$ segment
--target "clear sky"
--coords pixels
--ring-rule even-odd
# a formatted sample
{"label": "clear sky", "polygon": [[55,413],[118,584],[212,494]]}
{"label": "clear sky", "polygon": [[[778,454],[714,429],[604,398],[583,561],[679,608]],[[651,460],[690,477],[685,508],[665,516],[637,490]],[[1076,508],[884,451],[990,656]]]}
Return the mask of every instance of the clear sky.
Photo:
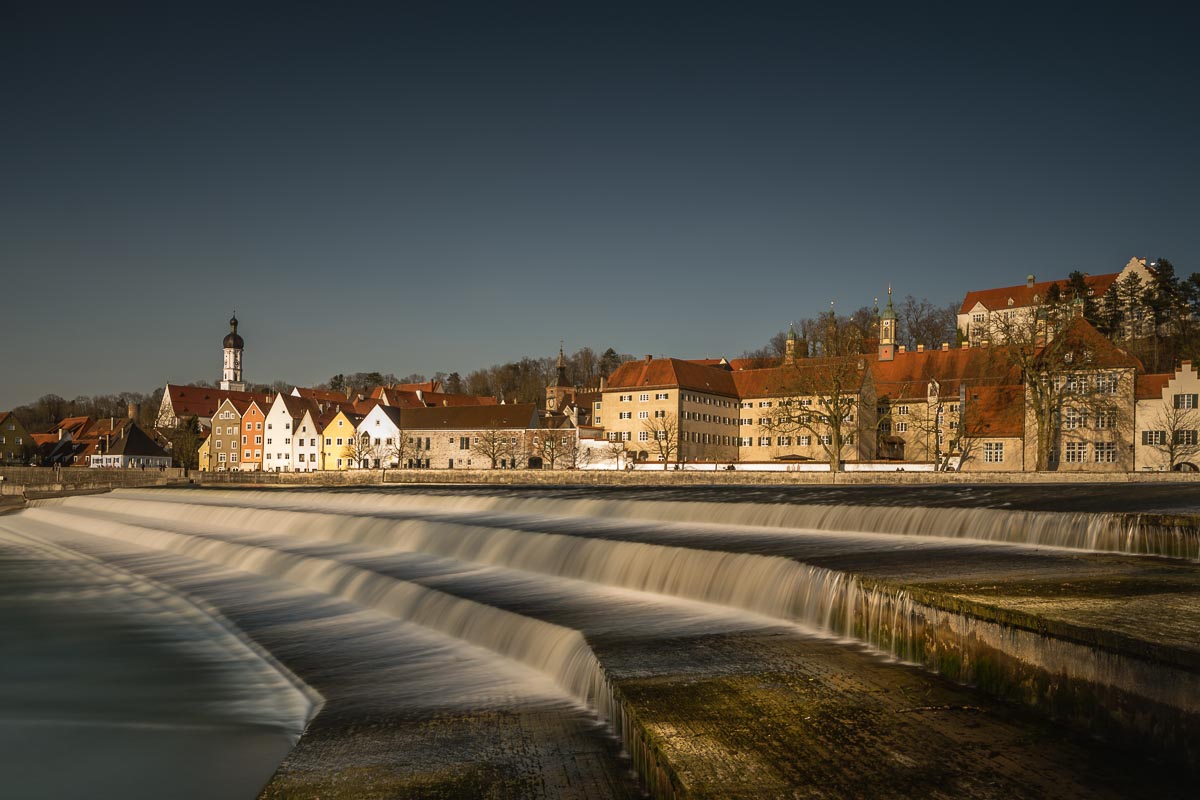
{"label": "clear sky", "polygon": [[247,380],[315,383],[337,372],[463,372],[508,359],[582,346],[688,357],[735,355],[835,300],[846,311],[869,304],[887,288],[942,303],[975,289],[1082,271],[1115,272],[1133,255],[1171,258],[1184,275],[1200,270],[1200,99],[1195,18],[1186,6],[1075,4],[881,4],[573,2],[214,3],[43,3],[7,1],[0,4],[0,334],[5,345],[0,410],[50,392],[69,397],[220,377],[220,341],[234,309],[243,323]]}

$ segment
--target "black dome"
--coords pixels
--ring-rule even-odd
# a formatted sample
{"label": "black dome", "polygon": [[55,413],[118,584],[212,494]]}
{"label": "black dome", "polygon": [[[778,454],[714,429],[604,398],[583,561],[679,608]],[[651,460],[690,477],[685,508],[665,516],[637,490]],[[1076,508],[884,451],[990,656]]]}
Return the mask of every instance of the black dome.
{"label": "black dome", "polygon": [[244,339],[237,333],[238,321],[235,315],[230,320],[230,333],[226,335],[223,341],[223,348],[229,348],[244,349]]}

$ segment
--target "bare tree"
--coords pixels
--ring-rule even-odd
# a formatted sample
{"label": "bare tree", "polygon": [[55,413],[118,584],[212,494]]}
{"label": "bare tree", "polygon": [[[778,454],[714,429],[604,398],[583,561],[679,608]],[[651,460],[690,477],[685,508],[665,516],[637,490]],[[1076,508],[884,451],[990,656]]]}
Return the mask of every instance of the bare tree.
{"label": "bare tree", "polygon": [[793,437],[801,435],[813,436],[827,455],[832,473],[841,471],[846,450],[854,445],[860,417],[867,405],[863,390],[866,379],[865,360],[859,356],[843,356],[784,367],[791,373],[785,385],[783,396],[772,406],[762,426],[769,434]]}
{"label": "bare tree", "polygon": [[664,470],[668,469],[668,463],[675,458],[678,453],[680,435],[678,420],[675,414],[670,412],[663,412],[663,416],[654,416],[643,421],[643,429],[649,433],[650,447],[662,461]]}
{"label": "bare tree", "polygon": [[356,435],[348,438],[343,448],[342,454],[351,464],[357,467],[368,467],[371,461],[381,458],[380,448],[373,444],[369,434],[365,433],[360,436]]}
{"label": "bare tree", "polygon": [[622,459],[627,456],[627,452],[625,442],[619,439],[610,439],[603,449],[604,459],[613,461],[615,469],[620,470],[622,467]]}
{"label": "bare tree", "polygon": [[568,439],[575,438],[574,431],[565,431],[561,429],[549,429],[542,431],[537,443],[536,450],[543,460],[544,465],[552,470],[557,468],[559,460],[563,458],[568,447]]}
{"label": "bare tree", "polygon": [[931,347],[936,347],[943,342],[951,342],[955,340],[957,312],[956,305],[936,306],[925,298],[918,299],[909,294],[898,308],[899,341],[912,349],[921,344]]}
{"label": "bare tree", "polygon": [[396,435],[391,444],[385,444],[385,449],[384,453],[387,458],[400,468],[404,468],[409,457],[415,450],[414,442],[410,442],[402,425],[398,427]]}
{"label": "bare tree", "polygon": [[1166,470],[1175,470],[1181,463],[1194,463],[1200,451],[1200,411],[1195,408],[1184,408],[1177,399],[1174,404],[1164,404],[1154,420],[1153,430],[1143,431],[1143,442],[1158,453]]}
{"label": "bare tree", "polygon": [[492,469],[497,468],[501,459],[506,457],[509,447],[509,431],[494,424],[481,431],[473,438],[472,453],[488,461]]}
{"label": "bare tree", "polygon": [[529,467],[531,451],[531,443],[524,430],[511,430],[505,441],[503,452],[513,468],[525,469]]}
{"label": "bare tree", "polygon": [[1011,382],[1024,384],[1027,401],[1027,413],[1032,419],[1036,434],[1035,470],[1049,470],[1060,441],[1066,444],[1083,442],[1096,427],[1117,431],[1128,427],[1128,414],[1120,398],[1128,389],[1136,363],[1129,355],[1116,348],[1064,303],[1043,304],[1032,307],[1029,313],[998,316],[990,326],[1005,344],[993,350],[1012,374]]}
{"label": "bare tree", "polygon": [[596,453],[592,448],[585,446],[579,438],[577,431],[572,431],[572,435],[568,436],[564,445],[562,453],[562,460],[567,469],[578,469],[583,468],[591,464]]}

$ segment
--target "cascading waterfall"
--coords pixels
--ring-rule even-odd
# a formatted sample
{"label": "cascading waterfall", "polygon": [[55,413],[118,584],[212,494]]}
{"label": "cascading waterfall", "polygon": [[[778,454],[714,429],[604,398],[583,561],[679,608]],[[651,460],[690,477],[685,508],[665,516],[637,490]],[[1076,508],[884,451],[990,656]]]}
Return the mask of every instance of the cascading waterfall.
{"label": "cascading waterfall", "polygon": [[[31,510],[28,517],[65,529],[119,540],[302,585],[432,629],[509,658],[551,678],[566,694],[593,710],[620,737],[639,774],[654,798],[676,797],[674,774],[656,757],[639,725],[632,721],[592,650],[580,632],[506,611],[332,560],[302,556],[267,548],[64,513],[51,507]],[[97,506],[112,502],[99,499]]]}
{"label": "cascading waterfall", "polygon": [[[1200,681],[1160,681],[1155,667],[1096,648],[1002,626],[917,602],[908,591],[881,584],[867,584],[854,576],[781,557],[688,548],[417,519],[403,520],[322,512],[202,505],[148,500],[129,505],[117,497],[72,498],[70,506],[112,513],[135,512],[158,518],[184,521],[200,518],[222,530],[250,532],[286,532],[289,536],[368,545],[392,550],[417,552],[717,604],[801,624],[845,638],[859,640],[898,658],[947,672],[956,679],[974,679],[971,663],[947,667],[945,652],[968,652],[981,642],[1008,652],[1018,652],[1030,666],[1073,679],[1100,684],[1178,708],[1195,708],[1200,701]],[[582,679],[576,676],[562,685],[578,686]],[[454,627],[441,629],[458,636]]]}
{"label": "cascading waterfall", "polygon": [[[1200,561],[1200,534],[1194,529],[1164,522],[1154,515],[1028,511],[982,508],[936,508],[891,506],[811,505],[631,500],[530,498],[486,496],[362,493],[321,496],[321,506],[358,513],[383,513],[407,510],[535,513],[548,516],[641,520],[794,530],[857,532],[959,539],[1167,557]],[[305,497],[281,497],[278,492],[243,492],[233,502],[269,507],[303,505]]]}
{"label": "cascading waterfall", "polygon": [[[873,581],[777,555],[735,552],[739,537],[712,525],[711,515],[696,524],[673,519],[662,540],[680,541],[669,533],[682,528],[695,546],[654,543],[656,528],[608,526],[602,535],[589,535],[584,510],[608,513],[623,504],[609,501],[528,499],[518,506],[500,498],[321,494],[155,492],[47,500],[25,513],[55,525],[180,554],[303,585],[411,621],[487,649],[551,677],[566,693],[594,709],[620,736],[643,780],[656,797],[674,797],[680,784],[608,677],[582,632],[345,563],[337,555],[314,557],[258,545],[262,537],[365,548],[381,553],[414,553],[447,559],[467,570],[482,567],[515,571],[532,581],[539,575],[712,604],[790,622],[868,644],[885,653],[1005,695],[1052,707],[1068,691],[1087,697],[1106,723],[1130,697],[1174,716],[1154,724],[1183,740],[1200,708],[1200,675],[1159,665],[1100,646],[984,619],[963,608],[946,609],[886,581]],[[666,514],[666,503],[647,514],[630,508],[614,515],[629,521]],[[861,537],[822,534],[853,548]],[[485,524],[471,524],[473,507],[489,513]],[[560,525],[572,533],[550,533]]]}

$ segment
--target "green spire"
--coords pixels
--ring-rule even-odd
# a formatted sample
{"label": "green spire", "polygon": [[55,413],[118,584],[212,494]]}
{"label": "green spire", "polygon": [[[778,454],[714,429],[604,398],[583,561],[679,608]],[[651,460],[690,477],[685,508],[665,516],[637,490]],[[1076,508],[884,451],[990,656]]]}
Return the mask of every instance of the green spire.
{"label": "green spire", "polygon": [[897,317],[892,302],[892,289],[890,285],[888,288],[888,299],[886,307],[881,316],[881,319],[895,320]]}
{"label": "green spire", "polygon": [[797,336],[794,327],[794,323],[789,323],[789,331],[787,337],[788,341],[796,342]]}

